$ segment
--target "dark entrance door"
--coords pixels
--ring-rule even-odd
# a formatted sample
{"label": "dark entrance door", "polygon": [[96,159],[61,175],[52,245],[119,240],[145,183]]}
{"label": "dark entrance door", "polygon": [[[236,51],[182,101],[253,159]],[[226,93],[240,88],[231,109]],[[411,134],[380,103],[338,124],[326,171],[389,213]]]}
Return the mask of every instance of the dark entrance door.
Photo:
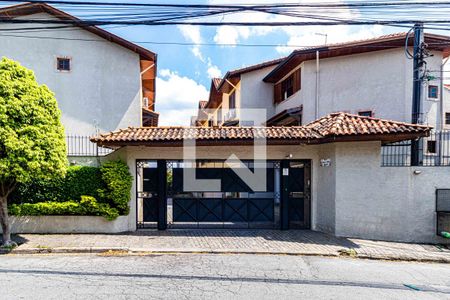
{"label": "dark entrance door", "polygon": [[166,185],[166,161],[153,161],[144,160],[140,161],[137,161],[137,209],[137,228],[151,228],[166,229],[166,195],[165,191]]}
{"label": "dark entrance door", "polygon": [[282,178],[281,182],[282,188],[281,204],[282,216],[281,229],[310,229],[310,219],[311,203],[310,192],[311,180],[310,173],[311,165],[310,161],[282,161]]}
{"label": "dark entrance door", "polygon": [[[224,228],[277,228],[276,218],[279,200],[274,186],[275,170],[279,168],[279,164],[272,162],[265,163],[267,188],[263,191],[254,191],[231,169],[227,167],[223,161],[196,161],[195,171],[197,179],[219,179],[221,184],[220,191],[184,191],[183,184],[184,169],[193,167],[182,162],[171,162],[168,171],[168,195],[169,211],[173,211],[168,222],[171,227]],[[251,162],[243,162],[253,171],[260,166]]]}

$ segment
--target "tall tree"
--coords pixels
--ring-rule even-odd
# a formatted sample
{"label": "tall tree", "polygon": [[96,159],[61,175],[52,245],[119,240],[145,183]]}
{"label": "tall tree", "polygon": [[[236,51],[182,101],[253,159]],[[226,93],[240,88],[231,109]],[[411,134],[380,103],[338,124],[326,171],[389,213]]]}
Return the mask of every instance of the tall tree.
{"label": "tall tree", "polygon": [[8,202],[8,197],[15,188],[18,183],[25,183],[32,178],[49,178],[58,173],[65,173],[67,164],[64,131],[60,120],[61,114],[54,95],[47,86],[38,84],[35,78],[34,73],[13,60],[2,58],[0,62],[0,221],[3,233],[3,246],[15,245],[10,236],[10,227],[7,208]]}

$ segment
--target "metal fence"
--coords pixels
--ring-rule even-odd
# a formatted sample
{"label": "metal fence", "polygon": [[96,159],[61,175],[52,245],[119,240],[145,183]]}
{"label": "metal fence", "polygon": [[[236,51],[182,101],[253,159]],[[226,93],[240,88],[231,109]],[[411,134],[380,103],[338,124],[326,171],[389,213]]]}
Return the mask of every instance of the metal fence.
{"label": "metal fence", "polygon": [[70,135],[66,137],[67,156],[104,156],[114,151],[111,149],[100,147],[96,144],[91,142],[89,136]]}
{"label": "metal fence", "polygon": [[[450,131],[443,131],[439,132],[432,132],[429,137],[421,138],[419,142],[419,166],[450,166]],[[403,141],[401,142],[386,144],[382,146],[382,166],[411,166],[411,141]]]}

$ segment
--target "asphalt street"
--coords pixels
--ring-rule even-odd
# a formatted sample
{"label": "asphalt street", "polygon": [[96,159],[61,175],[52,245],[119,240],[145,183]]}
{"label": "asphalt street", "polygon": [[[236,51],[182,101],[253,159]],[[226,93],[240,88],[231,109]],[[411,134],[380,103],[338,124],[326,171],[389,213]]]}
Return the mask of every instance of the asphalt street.
{"label": "asphalt street", "polygon": [[348,258],[334,258],[275,255],[230,255],[176,254],[170,255],[126,256],[76,255],[31,255],[27,256],[11,255],[0,256],[0,299],[313,299],[450,299],[450,265],[404,262],[373,261]]}

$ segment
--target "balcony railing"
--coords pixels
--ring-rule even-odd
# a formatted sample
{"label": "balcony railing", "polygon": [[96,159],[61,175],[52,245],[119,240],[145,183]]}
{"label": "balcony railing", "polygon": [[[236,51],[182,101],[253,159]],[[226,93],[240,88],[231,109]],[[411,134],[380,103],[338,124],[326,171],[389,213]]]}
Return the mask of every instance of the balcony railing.
{"label": "balcony railing", "polygon": [[104,156],[114,151],[111,149],[100,147],[96,144],[91,142],[89,136],[72,135],[68,135],[66,138],[67,156],[77,156],[81,157],[86,156],[84,157],[91,156]]}
{"label": "balcony railing", "polygon": [[[438,132],[432,132],[429,137],[421,138],[419,141],[419,166],[450,166],[450,131],[442,131]],[[404,141],[395,143],[382,145],[382,166],[411,166],[411,141]]]}

